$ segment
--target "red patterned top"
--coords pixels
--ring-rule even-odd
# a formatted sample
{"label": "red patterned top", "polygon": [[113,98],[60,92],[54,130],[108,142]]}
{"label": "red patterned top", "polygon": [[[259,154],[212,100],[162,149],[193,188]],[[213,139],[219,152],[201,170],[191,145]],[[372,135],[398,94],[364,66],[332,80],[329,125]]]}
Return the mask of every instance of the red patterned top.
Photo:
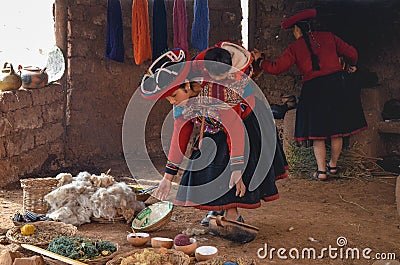
{"label": "red patterned top", "polygon": [[300,71],[303,77],[303,83],[314,78],[326,75],[340,71],[343,69],[339,61],[339,56],[343,56],[350,60],[352,64],[356,64],[358,59],[358,54],[356,49],[332,33],[328,32],[313,32],[308,34],[313,51],[319,58],[320,70],[312,70],[312,65],[310,53],[306,44],[302,37],[298,39],[288,47],[280,57],[276,61],[272,62],[265,60],[261,63],[262,68],[269,74],[277,75],[288,71],[292,65],[296,64]]}
{"label": "red patterned top", "polygon": [[[244,127],[242,119],[250,113],[255,104],[255,99],[250,85],[248,76],[251,59],[242,58],[241,62],[244,67],[237,67],[240,73],[236,73],[230,74],[227,80],[224,80],[222,85],[216,83],[203,81],[202,84],[203,89],[199,96],[203,98],[211,98],[211,101],[216,99],[229,105],[229,108],[213,107],[211,103],[206,107],[206,116],[209,122],[201,133],[214,133],[223,130],[227,135],[227,141],[230,152],[230,164],[232,170],[243,169],[244,165]],[[175,115],[174,129],[171,141],[165,172],[175,175],[177,171],[185,153],[194,125],[200,119],[187,119],[182,115]],[[243,54],[247,53],[251,57],[248,51],[235,44],[226,42],[222,42],[215,45],[218,48],[225,44],[228,49],[232,49],[237,53],[231,53],[235,59]],[[193,59],[199,63],[192,70],[201,76],[205,76],[203,61],[206,50]],[[187,108],[182,112],[188,112]]]}

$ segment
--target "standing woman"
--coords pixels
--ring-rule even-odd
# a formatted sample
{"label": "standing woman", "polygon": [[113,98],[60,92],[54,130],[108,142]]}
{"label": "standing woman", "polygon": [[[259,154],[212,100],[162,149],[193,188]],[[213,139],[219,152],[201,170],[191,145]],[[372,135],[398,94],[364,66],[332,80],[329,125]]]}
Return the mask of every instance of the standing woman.
{"label": "standing woman", "polygon": [[[337,174],[337,163],[342,149],[343,137],[351,135],[368,128],[363,113],[356,117],[349,115],[352,103],[346,95],[346,86],[343,69],[338,58],[342,56],[350,61],[349,73],[354,73],[357,69],[356,65],[358,58],[357,50],[332,33],[314,31],[310,20],[316,17],[316,9],[307,9],[283,21],[282,29],[292,28],[296,41],[291,44],[277,60],[273,62],[263,59],[259,51],[254,49],[253,54],[259,66],[267,73],[277,75],[288,71],[291,66],[296,64],[302,75],[302,87],[296,114],[295,140],[299,141],[306,140],[312,140],[318,169],[310,173],[311,178],[318,181],[326,180],[329,174]],[[326,162],[326,142],[329,138],[331,142],[331,160]]]}

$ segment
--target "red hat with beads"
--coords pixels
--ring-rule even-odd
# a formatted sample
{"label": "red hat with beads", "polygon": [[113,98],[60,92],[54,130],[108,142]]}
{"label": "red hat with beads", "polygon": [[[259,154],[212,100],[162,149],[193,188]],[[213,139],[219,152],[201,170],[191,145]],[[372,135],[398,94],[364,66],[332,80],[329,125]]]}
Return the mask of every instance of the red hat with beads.
{"label": "red hat with beads", "polygon": [[308,19],[315,18],[316,16],[316,9],[306,9],[284,20],[283,21],[281,25],[283,29],[287,29],[291,27],[298,22],[301,21]]}

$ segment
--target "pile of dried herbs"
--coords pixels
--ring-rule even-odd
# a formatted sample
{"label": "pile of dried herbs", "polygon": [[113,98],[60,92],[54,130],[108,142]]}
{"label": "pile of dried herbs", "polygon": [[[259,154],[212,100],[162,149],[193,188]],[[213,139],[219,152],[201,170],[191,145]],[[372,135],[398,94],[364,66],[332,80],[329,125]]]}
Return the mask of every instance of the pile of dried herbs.
{"label": "pile of dried herbs", "polygon": [[72,238],[66,237],[61,237],[57,238],[54,238],[50,243],[47,248],[47,250],[72,259],[79,260],[92,260],[103,256],[107,256],[111,254],[117,250],[115,245],[109,241],[103,241],[101,240],[97,241],[93,241],[89,239],[85,238],[80,238],[76,237]]}

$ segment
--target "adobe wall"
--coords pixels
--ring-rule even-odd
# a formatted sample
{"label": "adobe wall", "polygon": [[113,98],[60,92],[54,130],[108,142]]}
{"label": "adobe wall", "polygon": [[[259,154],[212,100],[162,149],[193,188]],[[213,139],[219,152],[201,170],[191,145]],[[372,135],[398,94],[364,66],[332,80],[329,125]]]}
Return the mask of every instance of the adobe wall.
{"label": "adobe wall", "polygon": [[40,89],[21,89],[13,91],[0,92],[0,187],[16,182],[22,177],[37,175],[56,170],[63,166],[64,156],[64,151],[63,102],[62,90],[60,85],[50,85]]}

